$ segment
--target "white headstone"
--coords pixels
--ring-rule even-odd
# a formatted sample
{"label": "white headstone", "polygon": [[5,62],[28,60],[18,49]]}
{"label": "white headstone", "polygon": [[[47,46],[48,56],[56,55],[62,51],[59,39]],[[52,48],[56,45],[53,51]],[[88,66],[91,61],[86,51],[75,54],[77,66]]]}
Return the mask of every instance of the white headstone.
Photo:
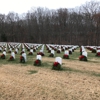
{"label": "white headstone", "polygon": [[12,48],[11,48],[8,50],[12,51]]}
{"label": "white headstone", "polygon": [[85,49],[84,46],[81,46],[82,49]]}
{"label": "white headstone", "polygon": [[49,48],[49,50],[52,50],[52,48]]}
{"label": "white headstone", "polygon": [[83,49],[82,48],[82,52],[85,52],[87,50]]}
{"label": "white headstone", "polygon": [[6,57],[6,52],[4,51],[3,52],[3,53]]}
{"label": "white headstone", "polygon": [[2,48],[0,47],[1,52],[2,50]]}
{"label": "white headstone", "polygon": [[18,49],[16,47],[15,51],[18,53]]}
{"label": "white headstone", "polygon": [[33,49],[29,49],[31,50],[29,51],[33,53]]}
{"label": "white headstone", "polygon": [[7,49],[8,48],[4,48],[5,52]]}
{"label": "white headstone", "polygon": [[24,57],[26,63],[27,60],[26,53],[22,53],[23,58]]}
{"label": "white headstone", "polygon": [[100,49],[98,49],[97,52],[98,54],[100,51]]}
{"label": "white headstone", "polygon": [[51,53],[54,54],[54,50],[51,50]]}
{"label": "white headstone", "polygon": [[25,52],[25,51],[24,47],[22,51]]}
{"label": "white headstone", "polygon": [[72,49],[70,49],[68,50],[72,52]]}
{"label": "white headstone", "polygon": [[81,53],[83,54],[82,55],[86,57],[87,57],[87,52],[85,51]]}
{"label": "white headstone", "polygon": [[15,53],[13,52],[12,51],[11,56],[13,56],[14,60],[15,58]]}
{"label": "white headstone", "polygon": [[66,49],[65,54],[69,55],[69,51],[67,50]]}
{"label": "white headstone", "polygon": [[60,63],[61,65],[62,63],[62,58],[61,57],[57,57],[56,56],[55,61]]}
{"label": "white headstone", "polygon": [[57,49],[60,51],[61,53],[61,49]]}
{"label": "white headstone", "polygon": [[42,56],[41,55],[37,55],[36,58],[37,59],[41,60],[42,58]]}

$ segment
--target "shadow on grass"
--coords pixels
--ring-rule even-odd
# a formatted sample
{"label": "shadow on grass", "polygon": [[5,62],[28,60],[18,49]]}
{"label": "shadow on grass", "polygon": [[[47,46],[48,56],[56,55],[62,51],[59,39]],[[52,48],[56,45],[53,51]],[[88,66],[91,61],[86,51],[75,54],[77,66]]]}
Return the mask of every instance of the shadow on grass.
{"label": "shadow on grass", "polygon": [[99,61],[94,61],[88,60],[88,62],[93,63],[100,63]]}
{"label": "shadow on grass", "polygon": [[34,74],[38,72],[39,71],[33,70],[28,70],[29,74]]}
{"label": "shadow on grass", "polygon": [[100,73],[98,73],[91,71],[84,71],[72,68],[66,67],[68,68],[63,67],[61,71],[65,71],[69,72],[80,73],[89,75],[93,76],[100,77]]}
{"label": "shadow on grass", "polygon": [[41,64],[42,67],[51,68],[51,62],[42,62],[42,66]]}
{"label": "shadow on grass", "polygon": [[98,77],[100,77],[100,73],[94,73],[94,71],[91,75]]}
{"label": "shadow on grass", "polygon": [[62,71],[73,72],[84,73],[86,72],[83,72],[83,71],[72,68],[67,67],[67,68],[63,66],[64,67],[60,70]]}
{"label": "shadow on grass", "polygon": [[67,60],[72,61],[74,61],[72,60],[77,61],[89,63],[100,63],[99,61],[94,61],[90,59],[87,59],[87,61],[80,61],[79,59],[75,58],[71,58]]}

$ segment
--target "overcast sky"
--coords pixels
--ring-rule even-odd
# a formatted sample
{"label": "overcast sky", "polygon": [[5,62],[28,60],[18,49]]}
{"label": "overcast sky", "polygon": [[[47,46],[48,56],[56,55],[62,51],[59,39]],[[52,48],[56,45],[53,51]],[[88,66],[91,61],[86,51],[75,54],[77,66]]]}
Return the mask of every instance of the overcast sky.
{"label": "overcast sky", "polygon": [[81,5],[86,3],[87,2],[92,0],[0,0],[0,13],[5,14],[9,14],[7,13],[14,11],[12,12],[19,13],[20,14],[25,13],[29,10],[31,10],[31,8],[36,7],[45,7],[51,9],[66,8],[74,8],[78,6],[82,6]]}

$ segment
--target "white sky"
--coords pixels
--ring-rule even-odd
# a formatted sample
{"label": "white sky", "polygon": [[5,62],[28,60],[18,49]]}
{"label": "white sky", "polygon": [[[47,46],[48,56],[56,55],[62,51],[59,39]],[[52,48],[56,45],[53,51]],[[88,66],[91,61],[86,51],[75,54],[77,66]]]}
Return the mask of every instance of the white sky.
{"label": "white sky", "polygon": [[25,13],[29,10],[31,10],[31,8],[36,7],[45,7],[51,9],[66,8],[74,8],[78,6],[82,6],[81,5],[86,3],[87,2],[92,0],[0,0],[0,13],[5,14],[9,14],[7,13],[14,11],[12,12],[19,13],[20,14]]}

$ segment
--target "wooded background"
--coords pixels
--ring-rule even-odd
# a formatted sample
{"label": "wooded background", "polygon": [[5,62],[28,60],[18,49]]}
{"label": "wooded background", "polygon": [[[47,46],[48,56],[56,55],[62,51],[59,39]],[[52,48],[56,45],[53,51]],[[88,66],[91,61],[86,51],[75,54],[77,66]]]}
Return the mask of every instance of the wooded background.
{"label": "wooded background", "polygon": [[[18,15],[20,14],[14,12],[10,12],[6,15],[4,14],[0,14],[0,41],[3,42],[18,42],[37,43],[55,44],[80,45],[100,45],[100,3],[96,1],[90,1],[92,2],[87,2],[79,7],[70,9],[64,8],[60,8],[55,10],[51,10],[47,8],[43,8],[37,7],[39,8],[33,8],[29,11],[28,12],[21,15]],[[22,8],[23,10],[23,7]]]}

